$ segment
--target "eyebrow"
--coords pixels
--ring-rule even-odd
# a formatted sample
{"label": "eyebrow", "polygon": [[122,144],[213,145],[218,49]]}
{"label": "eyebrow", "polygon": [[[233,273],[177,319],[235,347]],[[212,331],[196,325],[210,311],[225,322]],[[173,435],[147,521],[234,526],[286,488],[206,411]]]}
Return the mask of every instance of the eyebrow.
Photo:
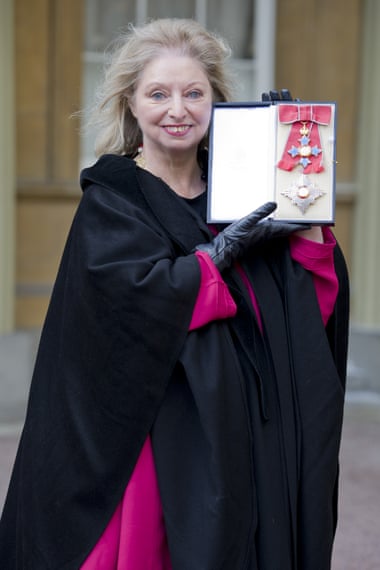
{"label": "eyebrow", "polygon": [[[153,81],[145,85],[146,89],[150,89],[156,87],[168,86],[166,82]],[[202,86],[207,85],[207,81],[198,80],[197,81],[193,81],[186,85],[185,88],[190,88],[196,86]]]}

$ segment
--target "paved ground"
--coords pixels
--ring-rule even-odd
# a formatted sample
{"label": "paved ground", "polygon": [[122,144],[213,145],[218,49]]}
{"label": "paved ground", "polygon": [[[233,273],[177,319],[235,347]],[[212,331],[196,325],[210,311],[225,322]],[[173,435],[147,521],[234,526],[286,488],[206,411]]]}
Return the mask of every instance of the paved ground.
{"label": "paved ground", "polygon": [[[335,547],[332,570],[380,570],[380,400],[380,395],[370,393],[354,392],[348,394],[342,442],[341,457],[340,515]],[[0,505],[2,505],[5,495],[20,433],[20,424],[4,423],[0,426]]]}
{"label": "paved ground", "polygon": [[[332,570],[380,570],[380,381],[379,377],[380,361],[380,334],[372,335],[352,331],[349,355],[348,377],[348,390],[341,453],[341,476],[339,510],[340,514],[335,545]],[[25,411],[25,405],[35,353],[39,338],[39,331],[34,332],[18,332],[13,335],[0,337],[0,511],[3,503],[7,488]]]}
{"label": "paved ground", "polygon": [[346,407],[341,453],[341,476],[339,510],[340,514],[339,518],[332,570],[380,570],[380,395],[367,396],[358,394],[354,398],[349,396]]}

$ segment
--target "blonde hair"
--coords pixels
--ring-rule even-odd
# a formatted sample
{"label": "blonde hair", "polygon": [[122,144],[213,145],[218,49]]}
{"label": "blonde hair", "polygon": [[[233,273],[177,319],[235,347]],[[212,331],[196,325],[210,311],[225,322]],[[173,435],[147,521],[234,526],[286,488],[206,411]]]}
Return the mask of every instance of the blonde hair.
{"label": "blonde hair", "polygon": [[232,53],[226,41],[214,33],[210,32],[197,22],[189,19],[158,19],[140,27],[129,26],[127,32],[120,35],[112,45],[102,84],[98,90],[95,104],[90,119],[90,124],[98,128],[98,135],[95,142],[95,151],[97,156],[105,153],[134,155],[142,141],[142,135],[136,120],[131,111],[129,102],[132,98],[141,73],[146,65],[157,56],[159,50],[174,49],[182,55],[196,59],[203,67],[213,91],[214,102],[230,101],[232,97],[232,81],[226,63]]}

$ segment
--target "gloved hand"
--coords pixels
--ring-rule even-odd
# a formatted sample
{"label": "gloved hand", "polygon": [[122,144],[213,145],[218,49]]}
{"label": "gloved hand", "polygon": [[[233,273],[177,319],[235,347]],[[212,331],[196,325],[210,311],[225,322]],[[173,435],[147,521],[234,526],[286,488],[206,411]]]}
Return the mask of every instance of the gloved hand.
{"label": "gloved hand", "polygon": [[[262,93],[261,97],[263,102],[266,101],[292,101],[293,99],[288,89],[281,89],[281,91],[280,92],[276,90],[271,90],[268,92]],[[298,102],[298,99],[294,100]]]}
{"label": "gloved hand", "polygon": [[261,244],[273,238],[285,237],[296,231],[307,229],[305,224],[290,223],[268,219],[263,220],[276,209],[277,205],[275,202],[268,202],[253,212],[239,220],[232,223],[217,235],[213,239],[210,243],[201,244],[195,247],[196,250],[206,252],[211,258],[217,268],[221,271],[231,266],[235,259],[239,258],[248,250],[253,247]]}

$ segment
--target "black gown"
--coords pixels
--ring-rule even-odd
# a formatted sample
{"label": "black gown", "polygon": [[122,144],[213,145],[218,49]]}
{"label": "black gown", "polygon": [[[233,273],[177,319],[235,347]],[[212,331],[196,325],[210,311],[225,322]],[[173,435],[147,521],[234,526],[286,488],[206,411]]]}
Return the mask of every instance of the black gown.
{"label": "black gown", "polygon": [[231,269],[223,275],[239,308],[235,318],[218,321],[187,333],[200,282],[200,268],[193,247],[212,238],[202,218],[159,179],[137,167],[133,161],[125,157],[107,155],[81,174],[83,195],[69,234],[44,326],[31,386],[27,414],[0,526],[0,558],[2,570],[77,570],[99,539],[122,496],[147,434],[151,434],[173,570],[328,570],[335,531],[339,448],[343,410],[348,328],[348,288],[346,267],[338,245],[334,254],[340,290],[334,312],[325,331],[310,274],[290,258],[286,240],[276,240],[249,255],[241,262],[258,299],[264,330],[261,334],[239,274]]}

